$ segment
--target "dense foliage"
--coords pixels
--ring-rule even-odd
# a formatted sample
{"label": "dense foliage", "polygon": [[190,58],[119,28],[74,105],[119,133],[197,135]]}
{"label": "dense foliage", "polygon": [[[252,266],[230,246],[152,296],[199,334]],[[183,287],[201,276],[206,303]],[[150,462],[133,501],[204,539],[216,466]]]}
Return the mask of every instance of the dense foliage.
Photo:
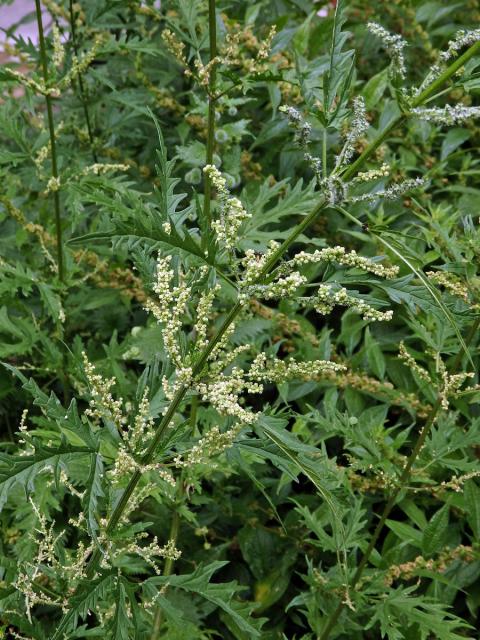
{"label": "dense foliage", "polygon": [[[128,0],[34,1],[31,13],[5,32],[8,62],[0,71],[0,357],[1,439],[0,462],[0,621],[5,638],[54,639],[74,638],[224,640],[428,639],[455,640],[474,637],[480,617],[480,392],[477,375],[480,315],[479,146],[480,37],[478,1],[405,0],[392,2],[284,0],[170,0],[138,2]],[[21,37],[19,27],[30,20],[38,25],[38,44]]]}

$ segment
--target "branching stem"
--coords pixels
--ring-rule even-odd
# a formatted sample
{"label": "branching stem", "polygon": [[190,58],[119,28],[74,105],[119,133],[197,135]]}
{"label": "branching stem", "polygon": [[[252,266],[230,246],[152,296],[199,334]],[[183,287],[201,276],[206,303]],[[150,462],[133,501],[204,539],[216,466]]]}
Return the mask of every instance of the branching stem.
{"label": "branching stem", "polygon": [[[80,98],[84,113],[87,129],[92,154],[94,162],[97,163],[98,159],[94,146],[94,142],[93,131],[90,118],[82,74],[83,73],[78,73],[78,82]],[[73,0],[69,0],[69,7],[71,30],[72,43],[76,58],[79,59],[79,53],[76,35],[75,14],[73,4]]]}
{"label": "branching stem", "polygon": [[[216,66],[214,62],[210,69],[209,75],[208,92],[208,113],[207,136],[206,163],[208,165],[213,164],[213,157],[215,137],[216,103],[217,97],[215,96],[216,84]],[[210,62],[216,58],[217,54],[216,11],[216,0],[209,0],[209,60]],[[211,211],[212,184],[210,177],[206,174],[205,179],[204,208],[204,214],[207,227],[210,231],[212,222]],[[205,237],[204,242],[208,239]]]}
{"label": "branching stem", "polygon": [[[56,240],[58,271],[59,281],[64,282],[64,269],[63,248],[62,231],[60,209],[60,200],[58,188],[53,191],[56,234]],[[45,95],[51,152],[51,173],[55,181],[58,181],[58,170],[53,112],[51,96],[46,93]],[[39,36],[39,42],[40,56],[45,87],[48,87],[49,80],[48,63],[44,33],[40,0],[35,0],[36,14]]]}

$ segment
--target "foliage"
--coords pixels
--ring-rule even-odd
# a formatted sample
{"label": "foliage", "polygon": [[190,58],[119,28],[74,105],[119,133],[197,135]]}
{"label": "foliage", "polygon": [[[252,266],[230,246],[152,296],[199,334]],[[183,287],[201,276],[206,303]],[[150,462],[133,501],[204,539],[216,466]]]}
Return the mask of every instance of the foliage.
{"label": "foliage", "polygon": [[[470,29],[480,16],[478,0],[461,3],[259,0],[255,2],[209,0],[43,2],[35,1],[35,10],[6,32],[8,60],[0,75],[0,227],[0,408],[3,425],[0,455],[0,621],[5,638],[51,639],[103,637],[114,640],[387,638],[393,640],[474,638],[480,608],[480,436],[478,364],[480,294],[477,167],[480,31]],[[22,22],[38,21],[39,45],[21,37]]]}

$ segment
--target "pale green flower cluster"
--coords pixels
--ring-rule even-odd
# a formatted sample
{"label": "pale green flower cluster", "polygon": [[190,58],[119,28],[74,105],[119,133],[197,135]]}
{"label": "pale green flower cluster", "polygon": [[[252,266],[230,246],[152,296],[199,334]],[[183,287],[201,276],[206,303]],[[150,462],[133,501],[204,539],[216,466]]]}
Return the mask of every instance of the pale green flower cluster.
{"label": "pale green flower cluster", "polygon": [[347,289],[335,285],[323,284],[319,286],[316,295],[306,298],[299,298],[298,300],[302,305],[313,307],[319,314],[324,315],[331,313],[335,306],[342,306],[353,309],[363,317],[363,319],[371,321],[388,321],[392,319],[394,311],[390,310],[383,312],[376,309],[359,298],[350,295]]}
{"label": "pale green flower cluster", "polygon": [[279,268],[281,272],[284,268],[289,269],[313,263],[330,263],[335,262],[343,266],[360,269],[378,276],[391,279],[398,275],[399,269],[396,265],[388,267],[369,258],[361,256],[354,250],[348,251],[343,246],[334,246],[308,253],[303,251],[296,254],[294,258],[290,261],[285,263]]}
{"label": "pale green flower cluster", "polygon": [[370,22],[366,25],[369,31],[380,39],[391,58],[391,74],[403,80],[406,76],[406,68],[404,56],[404,50],[408,43],[398,34],[391,34],[382,26],[374,22]]}
{"label": "pale green flower cluster", "polygon": [[440,375],[441,381],[440,385],[434,380],[428,371],[418,364],[411,354],[407,351],[402,341],[399,346],[399,358],[407,365],[414,375],[434,388],[437,387],[442,409],[449,410],[449,397],[455,397],[459,392],[461,387],[467,379],[474,378],[475,374],[472,372],[464,372],[456,374],[449,374],[444,363],[439,356],[435,358],[437,371]]}
{"label": "pale green flower cluster", "polygon": [[469,107],[462,104],[458,104],[453,106],[447,105],[444,107],[429,107],[415,108],[411,110],[411,113],[423,120],[445,125],[450,126],[457,124],[462,123],[471,118],[476,118],[480,116],[480,107]]}
{"label": "pale green flower cluster", "polygon": [[220,219],[212,221],[212,226],[216,233],[218,242],[229,251],[233,251],[238,242],[238,232],[243,221],[251,216],[244,208],[239,198],[231,196],[227,188],[225,179],[214,165],[206,165],[203,170],[206,176],[210,178],[212,184],[216,190],[219,203],[219,209]]}
{"label": "pale green flower cluster", "polygon": [[366,111],[365,102],[362,96],[358,96],[354,98],[353,105],[353,114],[343,147],[335,162],[335,171],[337,171],[349,163],[354,154],[356,142],[362,137],[369,127],[369,123],[366,116]]}
{"label": "pale green flower cluster", "polygon": [[460,50],[471,45],[480,40],[480,29],[475,29],[473,30],[462,30],[458,31],[453,39],[449,41],[447,50],[440,53],[438,62],[431,67],[423,82],[415,91],[415,95],[419,95],[432,81],[440,75],[446,63],[447,63],[453,58],[457,56]]}

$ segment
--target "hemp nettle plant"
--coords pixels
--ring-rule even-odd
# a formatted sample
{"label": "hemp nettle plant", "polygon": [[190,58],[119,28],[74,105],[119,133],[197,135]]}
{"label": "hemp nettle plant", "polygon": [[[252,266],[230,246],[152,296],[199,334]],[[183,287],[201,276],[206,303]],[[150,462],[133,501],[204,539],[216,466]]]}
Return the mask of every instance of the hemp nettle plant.
{"label": "hemp nettle plant", "polygon": [[[460,640],[474,637],[480,609],[480,413],[477,369],[480,319],[478,145],[480,30],[470,28],[480,15],[477,1],[457,5],[419,0],[390,4],[361,2],[174,0],[161,2],[36,0],[31,12],[5,31],[7,64],[0,71],[1,270],[0,343],[3,439],[0,454],[0,621],[5,639],[57,640],[98,637],[120,640],[235,640],[420,639]],[[38,45],[21,35],[22,24],[35,21]]]}

